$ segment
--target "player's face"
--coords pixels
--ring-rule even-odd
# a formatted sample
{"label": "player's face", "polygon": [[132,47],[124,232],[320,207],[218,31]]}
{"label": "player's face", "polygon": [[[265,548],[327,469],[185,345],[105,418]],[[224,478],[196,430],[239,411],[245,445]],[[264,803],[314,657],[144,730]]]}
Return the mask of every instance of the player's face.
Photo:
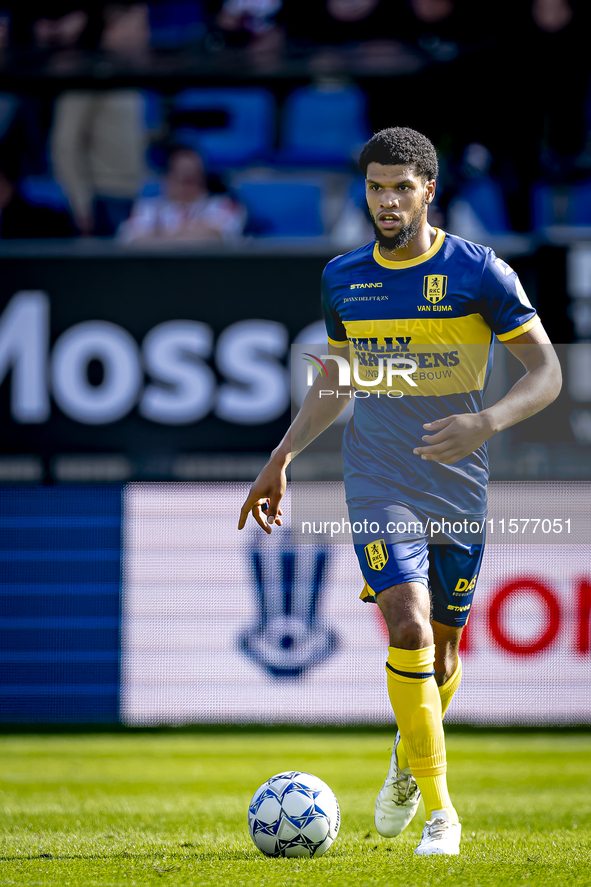
{"label": "player's face", "polygon": [[392,251],[405,246],[415,237],[426,218],[427,206],[433,199],[435,188],[435,181],[425,182],[417,173],[414,166],[394,165],[383,165],[372,161],[368,167],[366,181],[366,198],[378,240],[382,246]]}

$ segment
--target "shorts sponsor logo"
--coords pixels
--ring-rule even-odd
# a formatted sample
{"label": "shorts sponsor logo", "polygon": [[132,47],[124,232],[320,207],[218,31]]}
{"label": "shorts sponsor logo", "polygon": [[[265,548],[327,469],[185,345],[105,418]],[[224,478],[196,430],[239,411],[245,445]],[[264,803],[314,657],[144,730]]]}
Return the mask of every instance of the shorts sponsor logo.
{"label": "shorts sponsor logo", "polygon": [[383,569],[388,560],[388,551],[384,540],[377,540],[365,546],[366,555],[370,568],[379,571]]}
{"label": "shorts sponsor logo", "polygon": [[430,303],[434,304],[439,302],[445,298],[447,289],[447,276],[443,275],[428,275],[424,277],[423,295]]}
{"label": "shorts sponsor logo", "polygon": [[478,573],[470,581],[464,578],[460,578],[454,590],[453,594],[459,596],[468,594],[474,591],[476,584]]}
{"label": "shorts sponsor logo", "polygon": [[464,612],[469,610],[471,606],[471,604],[467,604],[467,605],[460,606],[454,605],[448,605],[447,609],[452,611],[459,612]]}

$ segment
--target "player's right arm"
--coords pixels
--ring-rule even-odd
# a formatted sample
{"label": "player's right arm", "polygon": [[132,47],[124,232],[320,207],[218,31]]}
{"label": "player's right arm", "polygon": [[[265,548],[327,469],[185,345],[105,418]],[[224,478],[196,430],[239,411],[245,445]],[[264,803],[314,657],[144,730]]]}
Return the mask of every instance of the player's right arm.
{"label": "player's right arm", "polygon": [[[282,440],[272,453],[269,460],[252,485],[248,496],[241,509],[238,529],[243,529],[250,511],[258,524],[270,535],[272,523],[281,524],[281,510],[279,506],[286,489],[286,470],[291,461],[338,418],[350,401],[352,388],[339,385],[339,370],[337,361],[326,361],[327,376],[317,376],[306,396],[299,412]],[[347,357],[347,349],[328,344],[329,353],[341,357]],[[266,521],[263,506],[267,506]]]}

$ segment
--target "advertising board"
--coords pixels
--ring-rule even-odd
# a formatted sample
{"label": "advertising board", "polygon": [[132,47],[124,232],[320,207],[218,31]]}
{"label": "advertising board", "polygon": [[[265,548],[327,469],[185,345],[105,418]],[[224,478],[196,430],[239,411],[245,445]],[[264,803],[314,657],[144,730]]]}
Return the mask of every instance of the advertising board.
{"label": "advertising board", "polygon": [[[387,697],[385,667],[388,639],[378,607],[358,601],[363,584],[352,545],[293,542],[289,527],[289,498],[286,502],[287,524],[268,537],[253,523],[239,534],[236,528],[238,511],[248,489],[245,484],[129,484],[124,495],[124,537],[121,718],[127,724],[179,724],[192,722],[387,723],[393,718]],[[538,541],[518,542],[508,528],[513,516],[507,512],[505,535],[497,524],[485,554],[471,617],[461,643],[465,677],[448,716],[450,721],[478,724],[574,724],[591,722],[591,582],[589,533],[584,537],[544,530]],[[573,527],[588,510],[590,484],[492,484],[489,498],[495,519],[525,496],[530,511],[549,521],[550,511],[570,501]],[[325,483],[322,494],[326,499],[343,497],[340,485]]]}
{"label": "advertising board", "polygon": [[[0,411],[4,429],[0,445],[0,482],[125,482],[129,480],[235,480],[252,478],[288,427],[290,399],[299,407],[312,369],[289,344],[299,342],[304,353],[327,354],[319,296],[321,271],[331,256],[329,245],[323,253],[266,254],[256,250],[216,255],[108,253],[104,255],[3,255],[3,274],[0,283]],[[548,477],[589,478],[591,431],[590,343],[585,341],[559,347],[566,382],[559,400],[547,410],[491,441],[491,469],[495,479]],[[523,371],[517,360],[508,365],[504,345],[496,345],[497,387],[488,385],[490,396],[501,397]],[[319,445],[332,456],[340,447],[340,429],[321,437]],[[556,342],[559,329],[550,310],[542,315]],[[457,359],[437,354],[434,363]],[[307,453],[301,463],[313,475]],[[435,370],[418,370],[432,376]]]}
{"label": "advertising board", "polygon": [[320,318],[320,274],[330,255],[275,256],[242,254],[224,256],[111,255],[4,258],[0,295],[0,408],[4,431],[0,447],[0,481],[82,481],[123,482],[133,477],[182,479],[192,475],[185,454],[252,454],[269,452],[288,425],[290,403],[289,346],[303,328]]}

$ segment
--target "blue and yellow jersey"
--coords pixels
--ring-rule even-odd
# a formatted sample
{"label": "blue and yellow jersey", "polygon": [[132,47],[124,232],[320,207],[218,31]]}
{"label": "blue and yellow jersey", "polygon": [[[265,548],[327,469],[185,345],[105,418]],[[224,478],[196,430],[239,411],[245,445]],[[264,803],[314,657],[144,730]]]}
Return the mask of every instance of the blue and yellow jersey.
{"label": "blue and yellow jersey", "polygon": [[[437,230],[436,239],[428,251],[415,259],[395,262],[383,258],[374,242],[330,261],[324,270],[322,285],[323,307],[329,342],[348,351],[355,391],[355,412],[345,431],[343,450],[348,501],[373,499],[403,502],[434,516],[484,516],[488,469],[486,445],[452,466],[423,460],[411,451],[422,444],[423,424],[453,414],[481,411],[484,387],[492,364],[493,340],[509,341],[540,323],[514,271],[489,248]],[[414,360],[415,365],[396,360]]]}

